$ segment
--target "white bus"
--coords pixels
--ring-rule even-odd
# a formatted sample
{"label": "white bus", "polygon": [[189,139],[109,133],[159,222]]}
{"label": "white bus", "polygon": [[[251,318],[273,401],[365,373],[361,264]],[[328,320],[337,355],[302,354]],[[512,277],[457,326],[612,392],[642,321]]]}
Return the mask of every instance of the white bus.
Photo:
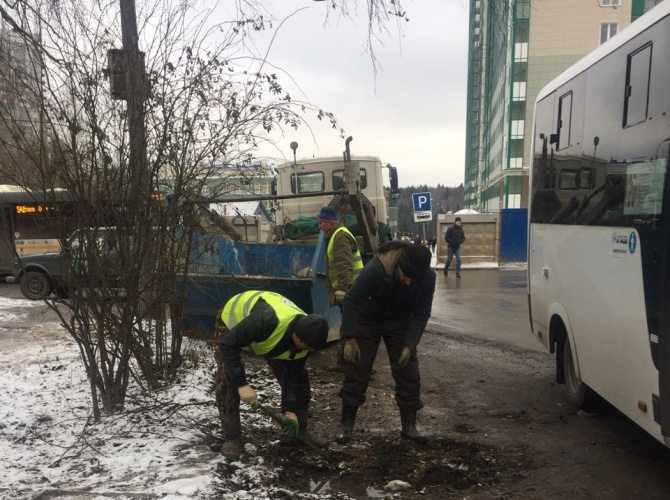
{"label": "white bus", "polygon": [[659,440],[670,446],[670,188],[668,166],[670,135],[670,0],[666,0],[548,84],[538,95],[535,110],[529,227],[528,281],[530,317],[533,334],[556,356],[557,381],[566,383],[568,393],[576,405],[587,409],[598,394]]}

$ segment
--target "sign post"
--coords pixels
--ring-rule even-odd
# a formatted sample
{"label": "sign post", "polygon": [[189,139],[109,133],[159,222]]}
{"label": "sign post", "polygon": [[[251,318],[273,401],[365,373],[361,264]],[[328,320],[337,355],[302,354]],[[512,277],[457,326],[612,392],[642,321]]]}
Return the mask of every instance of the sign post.
{"label": "sign post", "polygon": [[421,193],[413,193],[412,197],[414,213],[414,222],[425,222],[432,221],[431,196],[430,192],[423,192]]}

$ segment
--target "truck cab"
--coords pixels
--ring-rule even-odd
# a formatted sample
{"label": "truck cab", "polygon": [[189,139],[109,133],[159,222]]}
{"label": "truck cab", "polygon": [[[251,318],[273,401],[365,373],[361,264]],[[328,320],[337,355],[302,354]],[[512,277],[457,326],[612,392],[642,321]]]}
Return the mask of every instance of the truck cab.
{"label": "truck cab", "polygon": [[[305,194],[305,196],[278,200],[276,210],[276,224],[283,224],[301,217],[314,217],[321,207],[328,205],[333,201],[333,192],[348,189],[343,158],[336,156],[301,160],[278,167],[276,186],[276,194],[280,196]],[[376,221],[389,225],[388,198],[395,198],[399,192],[396,169],[389,165],[383,167],[379,158],[371,156],[351,156],[352,167],[358,166],[360,174],[360,194],[371,204]],[[389,168],[389,183],[391,187],[391,193],[384,191],[382,169]]]}

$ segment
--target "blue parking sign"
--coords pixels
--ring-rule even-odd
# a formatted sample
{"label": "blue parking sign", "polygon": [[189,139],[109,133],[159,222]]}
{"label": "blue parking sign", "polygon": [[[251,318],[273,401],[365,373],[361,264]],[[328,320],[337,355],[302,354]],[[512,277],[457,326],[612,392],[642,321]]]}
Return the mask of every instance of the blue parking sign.
{"label": "blue parking sign", "polygon": [[415,212],[431,211],[431,196],[430,192],[424,192],[420,193],[412,193],[413,207]]}

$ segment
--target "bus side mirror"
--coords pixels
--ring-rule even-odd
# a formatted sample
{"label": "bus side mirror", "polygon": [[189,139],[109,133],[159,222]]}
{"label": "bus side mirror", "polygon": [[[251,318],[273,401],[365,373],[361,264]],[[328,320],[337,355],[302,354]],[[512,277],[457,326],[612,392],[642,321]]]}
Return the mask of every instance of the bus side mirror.
{"label": "bus side mirror", "polygon": [[390,192],[390,199],[398,199],[400,196],[400,192],[398,184],[398,177],[397,168],[392,166],[388,163],[387,167],[389,170]]}

